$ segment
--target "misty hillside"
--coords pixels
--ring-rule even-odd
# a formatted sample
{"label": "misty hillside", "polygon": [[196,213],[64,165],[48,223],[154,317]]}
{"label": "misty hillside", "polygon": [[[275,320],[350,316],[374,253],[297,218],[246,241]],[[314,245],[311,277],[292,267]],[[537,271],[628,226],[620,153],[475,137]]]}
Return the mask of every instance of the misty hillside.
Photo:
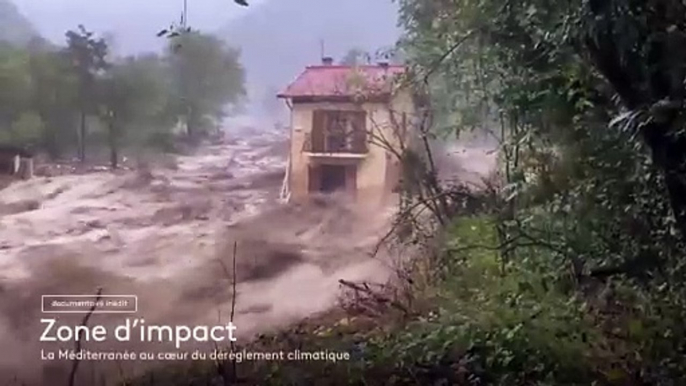
{"label": "misty hillside", "polygon": [[20,13],[15,4],[8,0],[0,0],[0,41],[3,41],[22,45],[27,43],[37,34],[32,24]]}
{"label": "misty hillside", "polygon": [[397,5],[390,0],[280,0],[266,2],[257,6],[244,16],[234,21],[219,32],[230,44],[241,47],[243,63],[247,69],[248,83],[253,102],[257,103],[269,98],[273,90],[283,88],[301,72],[304,66],[319,63],[321,53],[321,41],[324,41],[325,55],[334,57],[338,61],[350,48],[361,48],[372,52],[393,45],[399,36],[397,25]]}

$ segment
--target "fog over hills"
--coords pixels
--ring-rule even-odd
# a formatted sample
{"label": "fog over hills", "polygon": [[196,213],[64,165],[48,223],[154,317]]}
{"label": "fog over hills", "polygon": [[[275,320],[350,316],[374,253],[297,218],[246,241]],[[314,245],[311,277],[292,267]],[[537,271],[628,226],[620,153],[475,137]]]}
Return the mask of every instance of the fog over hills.
{"label": "fog over hills", "polygon": [[[155,36],[157,32],[171,23],[178,20],[183,9],[183,0],[49,0],[1,0],[5,1],[13,1],[21,13],[30,20],[41,35],[56,43],[63,43],[65,39],[65,32],[82,24],[89,29],[101,34],[107,33],[115,38],[117,52],[128,53],[159,50],[164,46],[165,40]],[[188,21],[197,28],[207,31],[216,30],[224,26],[233,19],[249,13],[251,9],[237,6],[230,0],[188,0]],[[265,0],[252,0],[257,4]]]}
{"label": "fog over hills", "polygon": [[254,100],[268,99],[271,92],[275,89],[281,88],[299,74],[307,64],[316,64],[320,61],[322,40],[324,44],[324,54],[339,60],[350,48],[359,48],[373,52],[379,49],[393,45],[399,36],[397,25],[397,6],[390,0],[272,0],[258,6],[251,12],[234,21],[218,32],[229,41],[241,47],[244,63],[248,69],[249,86]]}
{"label": "fog over hills", "polygon": [[[391,0],[252,0],[249,7],[239,7],[229,0],[188,0],[189,24],[194,28],[219,35],[230,44],[241,48],[243,65],[247,68],[248,84],[252,113],[264,112],[264,106],[269,104],[275,93],[298,75],[305,65],[319,63],[323,42],[325,55],[340,59],[349,49],[358,48],[373,52],[381,48],[392,46],[400,35],[397,25],[397,5]],[[166,41],[155,36],[158,31],[178,19],[183,8],[183,0],[101,0],[15,0],[16,8],[11,6],[10,0],[0,0],[0,36],[26,36],[32,23],[40,34],[55,43],[62,44],[66,30],[75,28],[79,24],[83,24],[89,29],[101,34],[106,34],[114,44],[113,49],[120,54],[161,50]],[[27,18],[30,23],[22,23]]]}
{"label": "fog over hills", "polygon": [[37,35],[37,32],[32,24],[19,10],[14,4],[8,0],[0,0],[0,41],[8,42],[22,45],[28,43],[31,39]]}

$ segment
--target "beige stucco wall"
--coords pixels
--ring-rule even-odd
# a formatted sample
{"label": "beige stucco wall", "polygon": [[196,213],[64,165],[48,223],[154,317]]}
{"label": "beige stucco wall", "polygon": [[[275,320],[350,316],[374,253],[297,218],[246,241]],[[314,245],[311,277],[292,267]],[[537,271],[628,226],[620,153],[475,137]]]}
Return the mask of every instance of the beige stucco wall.
{"label": "beige stucco wall", "polygon": [[[392,146],[398,148],[399,139],[393,127],[387,103],[367,103],[360,105],[349,103],[301,103],[292,105],[291,124],[291,145],[290,150],[291,164],[289,185],[292,199],[297,200],[307,197],[308,193],[308,165],[312,161],[308,155],[302,152],[306,134],[312,131],[313,112],[318,109],[335,110],[357,110],[361,108],[367,112],[367,129],[375,138],[383,138]],[[386,169],[395,158],[387,155],[388,151],[382,146],[370,144],[368,154],[359,164],[357,175],[357,201],[373,205],[384,201],[388,195],[388,185],[386,181]],[[409,115],[413,114],[412,103],[409,94],[402,93],[395,97],[391,105],[395,112],[405,112]]]}

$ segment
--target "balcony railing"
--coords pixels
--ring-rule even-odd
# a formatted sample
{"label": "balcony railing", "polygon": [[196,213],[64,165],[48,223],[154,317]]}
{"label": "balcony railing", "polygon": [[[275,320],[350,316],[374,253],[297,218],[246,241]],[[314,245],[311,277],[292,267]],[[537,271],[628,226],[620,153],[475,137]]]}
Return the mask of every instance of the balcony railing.
{"label": "balcony railing", "polygon": [[351,135],[345,136],[335,135],[324,136],[322,141],[317,144],[313,143],[311,133],[306,133],[302,151],[309,153],[343,154],[365,154],[369,151],[366,140],[363,137]]}

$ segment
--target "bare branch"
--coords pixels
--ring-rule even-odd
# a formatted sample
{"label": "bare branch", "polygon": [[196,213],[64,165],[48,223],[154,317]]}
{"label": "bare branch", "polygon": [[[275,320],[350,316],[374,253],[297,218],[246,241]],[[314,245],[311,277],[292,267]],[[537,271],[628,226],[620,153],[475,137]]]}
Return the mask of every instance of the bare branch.
{"label": "bare branch", "polygon": [[[227,279],[231,282],[232,290],[232,295],[230,317],[230,323],[234,322],[236,302],[237,302],[237,276],[236,272],[237,268],[237,242],[234,240],[232,254],[232,272],[229,271],[225,264],[221,259],[217,259]],[[237,363],[234,357],[231,362],[232,364],[232,379],[227,378],[225,375],[223,366],[218,366],[218,371],[224,380],[224,384],[228,386],[229,385],[234,384],[237,379]],[[235,342],[231,341],[230,346],[231,350],[235,352]]]}
{"label": "bare branch", "polygon": [[[232,286],[232,300],[230,318],[230,322],[233,323],[234,322],[235,312],[237,293],[237,277],[236,273],[237,265],[237,243],[235,240],[233,246],[232,263],[233,267]],[[232,378],[234,384],[237,379],[237,362],[235,356],[232,360]],[[236,351],[235,350],[235,341],[230,342],[232,352]],[[228,383],[228,385],[232,383]]]}
{"label": "bare branch", "polygon": [[360,284],[344,280],[345,279],[339,279],[339,282],[342,286],[350,288],[357,292],[360,292],[366,294],[377,302],[381,304],[387,304],[397,309],[402,312],[407,316],[411,315],[411,312],[405,306],[394,300],[387,298],[372,290],[369,287],[366,283]]}
{"label": "bare branch", "polygon": [[[97,303],[101,300],[103,288],[98,288],[95,301],[91,307],[89,311],[84,317],[80,325],[81,327],[86,326],[90,318],[96,309],[97,307]],[[75,384],[76,376],[80,362],[79,358],[73,360],[71,369],[68,381],[68,386],[74,386]],[[77,333],[75,344],[75,352],[81,352],[81,342],[80,335]]]}
{"label": "bare branch", "polygon": [[475,34],[481,30],[475,29],[470,31],[461,38],[456,41],[453,45],[438,58],[428,66],[423,78],[423,82],[427,82],[429,77],[433,74],[444,61],[449,57],[461,46],[469,39],[475,35]]}

